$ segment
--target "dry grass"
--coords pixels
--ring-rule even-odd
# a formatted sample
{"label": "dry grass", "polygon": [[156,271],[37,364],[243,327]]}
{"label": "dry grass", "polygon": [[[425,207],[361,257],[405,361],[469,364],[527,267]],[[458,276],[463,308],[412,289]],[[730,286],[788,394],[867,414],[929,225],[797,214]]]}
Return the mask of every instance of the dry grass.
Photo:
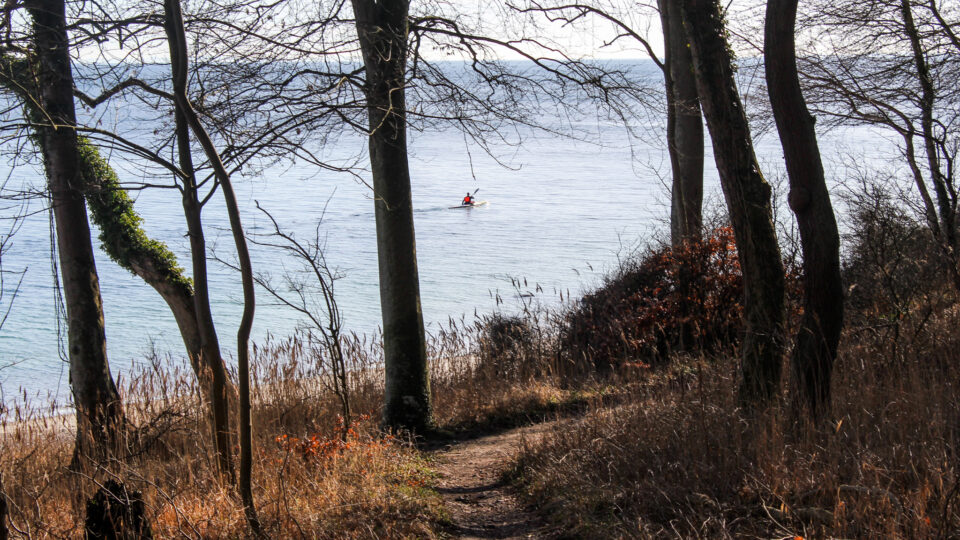
{"label": "dry grass", "polygon": [[641,360],[654,364],[664,364],[673,351],[695,349],[705,351],[719,350],[737,343],[742,332],[743,294],[742,276],[731,227],[727,226],[708,231],[701,242],[686,242],[679,246],[651,246],[634,257],[621,261],[619,268],[605,280],[602,286],[579,299],[562,319],[560,351],[567,359],[567,371],[574,374],[583,369],[605,372],[619,369],[627,363]]}
{"label": "dry grass", "polygon": [[[323,383],[328,374],[295,341],[267,345],[255,353],[255,458],[253,476],[255,498],[265,531],[273,537],[348,538],[434,538],[435,524],[443,518],[440,498],[426,487],[432,473],[410,443],[380,432],[374,421],[383,383],[370,355],[354,354],[354,409],[366,414],[356,418],[344,442],[338,429],[339,402]],[[240,502],[232,486],[217,475],[208,422],[191,375],[160,368],[158,361],[133,378],[123,393],[127,398],[127,413],[137,435],[129,460],[96,464],[81,474],[68,469],[72,454],[72,422],[70,416],[43,416],[41,411],[16,406],[6,418],[6,434],[0,441],[0,466],[4,472],[3,486],[9,500],[11,533],[25,537],[82,538],[85,503],[107,479],[116,479],[143,493],[148,519],[156,538],[239,538],[248,534]]]}
{"label": "dry grass", "polygon": [[[569,537],[761,537],[960,538],[960,414],[958,349],[960,316],[950,294],[919,294],[892,313],[884,301],[860,302],[854,328],[847,329],[833,384],[833,421],[819,426],[803,425],[789,415],[789,396],[763,416],[748,418],[735,406],[736,356],[726,339],[718,341],[712,357],[673,353],[655,369],[663,349],[639,347],[618,352],[619,362],[598,362],[591,341],[566,339],[577,304],[567,313],[524,312],[518,317],[493,316],[473,322],[455,321],[428,341],[435,416],[440,431],[478,431],[521,424],[561,412],[587,411],[571,428],[523,449],[511,474],[530,502],[542,508]],[[376,335],[366,341],[354,338],[346,348],[354,422],[345,427],[327,368],[316,350],[299,338],[266,343],[254,353],[254,495],[265,531],[275,538],[436,538],[445,518],[440,497],[432,491],[430,466],[411,442],[382,433],[377,427],[383,390],[382,352]],[[13,535],[29,538],[82,537],[85,503],[106,480],[119,480],[142,493],[155,537],[234,538],[248,535],[241,505],[230,484],[217,474],[209,423],[192,374],[155,359],[122,389],[134,435],[128,460],[94,464],[84,473],[71,472],[72,418],[21,403],[1,413],[0,461]],[[589,323],[600,335],[635,344],[650,332],[650,324],[624,324],[626,311],[591,310]],[[663,302],[673,312],[656,314],[674,330],[684,326],[688,312],[675,302]],[[611,302],[647,302],[613,280]],[[667,325],[654,326],[654,337],[668,331]]]}
{"label": "dry grass", "polygon": [[630,404],[592,411],[573,429],[525,449],[511,474],[522,483],[528,500],[549,510],[571,537],[723,537],[892,538],[960,537],[960,470],[957,453],[960,443],[960,364],[956,362],[958,314],[949,311],[928,324],[921,337],[891,352],[887,335],[861,339],[850,336],[837,366],[833,403],[834,421],[819,427],[797,426],[781,408],[762,418],[748,419],[735,407],[733,362],[699,360],[678,362],[638,387]]}
{"label": "dry grass", "polygon": [[[596,407],[569,430],[524,448],[510,474],[532,504],[542,508],[569,537],[836,538],[960,538],[960,413],[959,310],[956,297],[934,258],[904,257],[917,235],[900,235],[905,226],[899,221],[861,229],[845,265],[845,278],[852,294],[833,383],[832,420],[813,427],[792,414],[789,381],[780,402],[760,416],[749,416],[736,405],[736,350],[719,348],[709,357],[695,351],[672,356],[667,365],[621,382],[626,389],[616,407]],[[603,335],[623,336],[624,341],[656,336],[656,331],[625,332],[620,311],[600,309],[589,323]],[[650,292],[630,293],[630,305],[672,309],[675,305]],[[607,305],[625,302],[621,278],[583,300],[611,297]],[[655,354],[638,349],[627,355],[623,366],[653,364]],[[660,255],[652,250],[633,266],[641,271]],[[682,312],[657,315],[657,320],[675,320]],[[590,348],[578,347],[564,354],[589,354]],[[676,338],[676,325],[668,338]]]}
{"label": "dry grass", "polygon": [[[433,538],[445,519],[440,497],[429,488],[432,472],[412,442],[378,430],[383,387],[382,355],[377,338],[363,340],[354,338],[346,348],[354,416],[348,432],[340,416],[341,405],[330,384],[330,372],[310,344],[299,338],[268,342],[254,349],[252,368],[255,461],[253,473],[254,495],[264,530],[273,537],[344,538]],[[0,439],[0,470],[4,471],[3,488],[9,500],[11,533],[32,538],[83,537],[86,501],[111,478],[141,492],[155,537],[234,538],[248,535],[242,507],[230,482],[218,476],[211,428],[192,373],[172,366],[176,362],[155,358],[123,384],[127,415],[133,431],[128,460],[93,464],[83,474],[70,470],[74,426],[71,414],[21,403],[2,413],[3,435]],[[455,326],[430,341],[432,381],[439,428],[459,430],[524,422],[578,400],[584,393],[562,388],[524,368],[534,358],[549,358],[532,339],[511,345],[512,353],[493,356],[482,352],[484,322]]]}
{"label": "dry grass", "polygon": [[[584,404],[585,393],[578,388],[565,387],[551,374],[556,372],[556,337],[549,322],[550,314],[528,313],[521,317],[506,317],[499,315],[481,318],[472,323],[453,322],[433,340],[430,357],[436,359],[432,365],[431,382],[434,398],[435,418],[439,428],[456,431],[472,431],[515,426],[537,420],[548,414]],[[522,330],[504,331],[505,327]]]}

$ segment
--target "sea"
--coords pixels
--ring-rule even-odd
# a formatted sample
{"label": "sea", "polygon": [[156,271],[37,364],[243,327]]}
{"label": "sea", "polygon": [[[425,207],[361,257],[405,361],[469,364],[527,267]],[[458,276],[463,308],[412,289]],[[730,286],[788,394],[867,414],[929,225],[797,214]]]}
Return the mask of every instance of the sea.
{"label": "sea", "polygon": [[[520,144],[492,143],[487,151],[452,126],[409,133],[410,162],[422,307],[427,333],[437,333],[453,320],[469,321],[496,312],[511,313],[532,305],[554,309],[597,286],[624,259],[648,244],[667,239],[669,228],[669,161],[662,140],[664,118],[653,118],[629,131],[619,120],[600,114],[563,118],[563,125],[576,128],[577,136],[523,129]],[[259,171],[234,174],[244,225],[252,238],[268,242],[272,226],[257,204],[271,213],[282,228],[303,242],[320,241],[327,265],[337,273],[334,291],[342,312],[345,331],[375,336],[380,324],[374,205],[366,170],[355,175],[325,170],[303,163],[279,162]],[[50,213],[42,196],[23,201],[4,201],[0,230],[9,230],[12,215],[25,215],[5,244],[2,259],[4,291],[0,303],[0,390],[4,402],[27,399],[35,403],[66,402],[70,393],[65,348],[66,332],[54,280]],[[97,250],[96,255],[105,316],[109,362],[115,377],[129,376],[133,367],[155,357],[183,363],[183,347],[172,315],[156,292]],[[207,204],[203,214],[210,256],[211,305],[222,344],[231,361],[235,355],[235,335],[242,307],[239,274],[230,267],[235,257],[222,196],[218,190]],[[838,194],[864,162],[882,164],[899,157],[895,142],[886,133],[863,126],[825,130],[819,137],[830,185]],[[178,191],[152,187],[130,191],[149,237],[164,241],[189,270],[189,248]],[[253,342],[283,339],[307,323],[303,317],[258,288]],[[784,234],[791,228],[781,147],[772,129],[754,136],[761,167],[776,188],[778,219]],[[301,262],[275,248],[251,243],[254,271],[283,289],[287,278],[304,278]],[[39,164],[12,157],[13,148],[5,148],[0,170],[6,193],[44,185]],[[365,158],[366,138],[348,132],[322,151],[328,156]],[[708,138],[705,174],[707,212],[722,212],[722,196]],[[105,152],[123,180],[133,185],[145,178],[143,168],[118,152]],[[452,210],[469,191],[486,206]]]}

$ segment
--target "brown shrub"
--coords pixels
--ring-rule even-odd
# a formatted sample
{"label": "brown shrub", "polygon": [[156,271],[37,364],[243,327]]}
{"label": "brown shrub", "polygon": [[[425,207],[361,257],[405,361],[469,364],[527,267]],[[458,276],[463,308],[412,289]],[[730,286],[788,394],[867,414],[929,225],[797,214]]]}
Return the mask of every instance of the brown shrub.
{"label": "brown shrub", "polygon": [[914,219],[902,205],[898,204],[882,185],[865,185],[849,203],[851,207],[849,232],[845,236],[846,246],[843,264],[843,277],[848,290],[847,299],[847,317],[850,324],[875,327],[895,323],[908,316],[925,316],[925,312],[914,309],[920,306],[936,307],[946,292],[951,290],[949,263],[945,260],[940,247],[927,226]]}
{"label": "brown shrub", "polygon": [[599,289],[583,297],[562,322],[560,346],[562,365],[569,373],[608,372],[631,362],[661,362],[678,350],[714,352],[737,343],[742,329],[742,278],[732,232],[728,226],[714,229],[700,242],[687,242],[680,248],[663,247],[627,263]]}
{"label": "brown shrub", "polygon": [[513,472],[531,503],[551,509],[553,519],[572,536],[648,538],[656,537],[955,538],[960,530],[960,393],[960,364],[956,363],[958,310],[950,308],[933,316],[913,339],[891,354],[887,338],[873,334],[858,337],[848,334],[836,367],[833,395],[834,420],[815,427],[794,425],[784,402],[766,416],[748,418],[735,406],[735,362],[675,362],[636,389],[631,402],[619,408],[596,410],[575,427],[524,449]]}
{"label": "brown shrub", "polygon": [[501,380],[507,379],[513,381],[528,379],[542,374],[535,344],[535,330],[529,320],[519,316],[509,316],[498,313],[481,319],[479,323],[480,332],[478,347],[478,361],[482,366],[482,370],[488,371],[491,376]]}

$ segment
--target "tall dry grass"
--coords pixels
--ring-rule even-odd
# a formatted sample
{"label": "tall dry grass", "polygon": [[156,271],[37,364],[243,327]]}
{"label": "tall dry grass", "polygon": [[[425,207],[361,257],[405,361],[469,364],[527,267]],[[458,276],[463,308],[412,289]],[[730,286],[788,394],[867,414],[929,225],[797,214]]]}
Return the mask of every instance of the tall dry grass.
{"label": "tall dry grass", "polygon": [[546,310],[526,310],[520,314],[508,316],[502,314],[480,317],[471,322],[453,321],[432,340],[431,357],[435,359],[431,372],[431,382],[434,398],[435,419],[440,428],[457,432],[479,432],[530,423],[557,413],[579,409],[605,391],[604,384],[587,377],[581,377],[574,382],[563,376],[562,359],[559,353],[559,331],[557,314]]}
{"label": "tall dry grass", "polygon": [[[309,356],[303,343],[295,339],[260,346],[254,351],[253,422],[255,428],[254,493],[265,531],[273,537],[346,538],[396,537],[431,538],[442,513],[439,496],[427,488],[431,472],[410,442],[379,431],[376,420],[382,392],[382,374],[370,343],[354,342],[352,348],[351,398],[359,414],[347,429],[338,415],[340,403],[325,382],[330,377],[321,360]],[[126,459],[107,462],[90,462],[83,472],[71,471],[73,425],[70,415],[50,414],[51,410],[19,404],[3,415],[4,434],[0,441],[0,466],[4,473],[3,487],[9,503],[9,526],[15,538],[83,538],[86,501],[109,479],[123,482],[128,489],[142,491],[148,521],[156,538],[236,538],[248,535],[242,506],[230,482],[219,476],[210,434],[212,429],[191,374],[166,367],[170,364],[156,359],[128,378],[123,390],[132,433]]]}
{"label": "tall dry grass", "polygon": [[618,407],[595,409],[571,429],[525,447],[512,472],[530,502],[548,509],[571,537],[834,538],[960,538],[960,394],[960,364],[957,360],[959,311],[950,308],[928,320],[918,336],[891,349],[889,334],[847,335],[835,372],[832,421],[818,426],[798,424],[787,408],[787,399],[762,418],[747,418],[735,404],[735,362],[730,357],[679,360],[637,386],[630,401]]}
{"label": "tall dry grass", "polygon": [[[790,414],[789,387],[781,403],[763,416],[747,418],[736,404],[736,280],[729,244],[716,234],[703,251],[690,252],[701,264],[696,296],[679,286],[675,255],[654,248],[612,277],[603,289],[554,313],[526,308],[516,315],[452,321],[428,340],[435,420],[441,434],[512,426],[568,410],[587,411],[583,418],[550,438],[525,447],[511,473],[531,503],[541,507],[570,537],[844,537],[883,538],[960,537],[959,403],[957,398],[960,309],[936,281],[910,285],[919,273],[908,269],[891,273],[892,261],[875,255],[897,251],[870,249],[871,257],[851,257],[846,272],[860,283],[834,376],[832,421],[811,427]],[[347,422],[323,351],[298,337],[266,341],[253,354],[254,494],[265,531],[276,538],[435,538],[445,517],[439,496],[431,490],[431,469],[412,441],[381,432],[377,425],[384,393],[380,337],[352,338],[345,345],[352,417]],[[219,477],[205,408],[191,374],[156,358],[128,378],[122,390],[131,424],[129,455],[121,461],[93,463],[82,473],[71,470],[73,428],[69,414],[21,402],[1,412],[0,465],[13,535],[28,538],[83,537],[85,502],[109,479],[141,492],[155,537],[234,538],[248,534],[242,508],[229,481]],[[857,240],[869,248],[877,237]]]}
{"label": "tall dry grass", "polygon": [[[347,423],[340,415],[342,408],[324,353],[301,335],[285,340],[269,339],[252,350],[252,382],[255,459],[253,470],[254,496],[265,532],[273,537],[346,538],[432,538],[445,518],[439,496],[429,488],[432,472],[410,439],[379,431],[378,423],[383,395],[382,351],[379,336],[350,338],[344,345],[349,373],[351,411],[357,412]],[[15,537],[36,538],[83,537],[86,502],[110,479],[142,493],[154,537],[233,538],[248,535],[243,509],[229,480],[219,477],[209,418],[192,373],[171,360],[154,357],[120,381],[132,435],[125,459],[106,462],[87,460],[84,472],[71,471],[74,427],[70,410],[19,402],[1,413],[0,468],[4,473],[2,486],[10,504],[9,524]],[[565,405],[572,394],[548,377],[555,339],[539,332],[547,326],[531,320],[543,315],[528,314],[528,318],[498,318],[454,322],[429,340],[430,367],[437,427],[449,430],[482,429],[486,426],[521,423]],[[530,332],[501,336],[494,330],[498,323],[518,324]]]}
{"label": "tall dry grass", "polygon": [[[812,426],[793,412],[790,380],[779,403],[761,416],[749,416],[736,406],[737,354],[734,341],[672,353],[665,365],[619,383],[625,388],[617,407],[597,407],[569,429],[525,447],[510,474],[532,504],[545,509],[569,537],[840,538],[960,538],[960,395],[960,355],[960,308],[937,248],[923,226],[879,192],[870,192],[853,203],[854,226],[847,236],[844,276],[848,289],[846,327],[834,374],[831,420]],[[580,318],[567,327],[588,329],[566,354],[600,353],[602,359],[618,356],[621,366],[652,364],[663,349],[646,350],[639,346],[659,338],[673,344],[681,335],[684,310],[668,297],[679,289],[669,283],[669,271],[646,271],[664,259],[661,251],[649,250],[602,289],[586,297],[567,316]],[[725,263],[709,271],[704,285],[733,267]],[[800,280],[792,280],[791,298],[798,298]],[[721,298],[709,290],[697,291],[702,298]],[[597,359],[585,356],[582,363],[588,366]]]}

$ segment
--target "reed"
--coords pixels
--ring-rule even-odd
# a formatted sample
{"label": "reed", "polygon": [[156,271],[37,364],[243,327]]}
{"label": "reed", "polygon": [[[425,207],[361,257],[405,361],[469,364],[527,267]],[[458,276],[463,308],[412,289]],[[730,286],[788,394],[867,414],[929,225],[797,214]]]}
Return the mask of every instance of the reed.
{"label": "reed", "polygon": [[[255,455],[253,469],[254,493],[264,531],[272,537],[351,538],[433,538],[445,518],[439,496],[429,488],[432,472],[410,436],[381,431],[378,422],[383,395],[382,352],[378,336],[351,336],[342,343],[347,363],[352,422],[345,422],[329,359],[301,333],[287,339],[270,338],[254,347],[251,364]],[[13,535],[34,538],[83,537],[86,502],[110,480],[121,482],[128,490],[141,492],[154,537],[234,538],[248,535],[242,505],[234,489],[218,472],[207,410],[191,371],[184,363],[154,355],[119,381],[131,430],[126,456],[110,462],[93,462],[82,472],[71,470],[74,426],[70,409],[18,400],[1,413],[0,468],[4,474],[2,487],[9,502],[9,524]],[[430,366],[439,428],[458,430],[528,422],[536,411],[541,416],[563,405],[571,394],[543,375],[550,369],[529,367],[547,357],[548,339],[529,334],[492,356],[487,320],[454,322],[429,340]]]}
{"label": "reed", "polygon": [[791,383],[787,382],[782,401],[761,417],[748,417],[736,405],[736,351],[709,356],[675,355],[667,365],[629,383],[622,402],[615,407],[596,407],[566,430],[525,446],[509,474],[532,505],[546,509],[558,526],[572,537],[845,538],[955,538],[960,525],[960,471],[957,450],[960,446],[960,365],[957,361],[959,310],[936,297],[933,305],[914,305],[911,318],[847,328],[835,373],[831,420],[819,425],[810,425],[790,412]]}
{"label": "reed", "polygon": [[[410,441],[379,430],[376,419],[382,390],[382,376],[370,347],[357,339],[352,344],[351,394],[360,413],[345,434],[338,399],[328,387],[325,363],[309,355],[303,342],[294,338],[257,346],[254,356],[254,397],[255,455],[252,480],[265,531],[274,537],[362,538],[377,537],[434,537],[434,525],[442,516],[439,497],[425,487],[431,474]],[[3,487],[9,503],[9,526],[14,537],[83,537],[86,501],[111,478],[143,494],[147,518],[155,537],[234,538],[247,536],[242,505],[233,487],[218,475],[214,449],[209,438],[210,424],[191,372],[170,367],[175,362],[154,358],[124,380],[123,391],[133,434],[125,459],[98,463],[81,473],[68,469],[73,449],[73,425],[70,414],[18,402],[3,414],[4,435],[0,440],[0,466],[4,473]]]}
{"label": "reed", "polygon": [[[715,263],[730,250],[722,235],[708,237],[707,251],[689,251],[703,264],[697,296],[712,314],[691,330],[693,308],[677,295],[674,253],[654,249],[607,281],[606,288],[553,311],[524,307],[519,314],[452,320],[427,340],[437,433],[480,432],[572,413],[580,416],[550,437],[525,445],[508,474],[526,498],[571,537],[857,537],[886,538],[955,537],[960,527],[960,399],[957,392],[960,309],[940,281],[916,282],[913,301],[891,307],[888,290],[855,297],[834,376],[831,420],[813,426],[792,413],[789,380],[780,402],[762,415],[746,417],[736,404],[737,342],[731,314],[738,313],[735,266]],[[253,350],[254,494],[265,533],[278,538],[435,538],[446,518],[428,461],[411,436],[381,431],[379,421],[384,386],[380,336],[349,336],[342,344],[352,419],[343,419],[341,385],[324,352],[301,333],[287,339],[270,338]],[[233,487],[219,476],[205,407],[191,371],[184,364],[154,355],[121,384],[131,426],[127,454],[117,461],[94,462],[82,472],[69,469],[73,450],[73,417],[57,406],[16,401],[0,413],[0,469],[13,537],[83,537],[86,502],[111,479],[141,493],[154,537],[234,538],[248,535],[242,507]],[[858,270],[847,275],[870,275],[889,266],[851,258]],[[694,340],[679,342],[683,330]]]}

